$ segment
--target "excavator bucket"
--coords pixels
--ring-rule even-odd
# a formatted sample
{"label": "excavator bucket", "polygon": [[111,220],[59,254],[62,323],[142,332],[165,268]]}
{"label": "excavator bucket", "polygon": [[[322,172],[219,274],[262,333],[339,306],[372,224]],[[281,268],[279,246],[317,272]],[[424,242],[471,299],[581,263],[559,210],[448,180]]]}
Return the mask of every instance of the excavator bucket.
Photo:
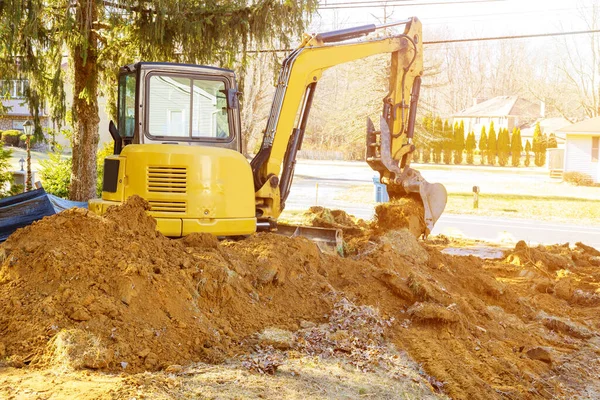
{"label": "excavator bucket", "polygon": [[435,224],[443,212],[447,202],[447,192],[444,186],[439,183],[430,184],[430,183],[421,184],[420,195],[424,205],[425,211],[425,222],[427,227],[426,236],[432,231]]}
{"label": "excavator bucket", "polygon": [[[426,236],[430,234],[435,224],[443,212],[447,202],[447,192],[444,186],[439,183],[432,184],[426,181],[418,171],[407,167],[404,172],[404,178],[401,183],[405,195],[413,193],[418,194],[423,204],[424,210],[425,232],[420,232]],[[391,194],[391,198],[396,198],[401,197],[396,193]]]}
{"label": "excavator bucket", "polygon": [[426,181],[418,171],[409,167],[410,162],[403,161],[400,167],[398,160],[391,159],[391,145],[392,137],[386,120],[381,116],[380,121],[380,131],[375,131],[374,125],[370,118],[367,118],[367,161],[372,168],[381,173],[386,170],[394,173],[387,183],[388,194],[392,200],[407,197],[419,197],[424,207],[423,224],[419,218],[412,218],[409,222],[409,230],[416,236],[429,235],[445,208],[447,201],[447,192],[444,186],[439,183],[432,184]]}
{"label": "excavator bucket", "polygon": [[[404,178],[399,186],[396,184],[388,185],[388,192],[392,200],[399,199],[405,197],[418,197],[423,204],[424,213],[422,220],[413,219],[409,221],[409,230],[417,237],[423,235],[428,236],[431,232],[435,224],[444,211],[448,197],[445,186],[440,183],[428,183],[418,170],[406,167],[404,173]],[[421,221],[425,221],[425,227]]]}

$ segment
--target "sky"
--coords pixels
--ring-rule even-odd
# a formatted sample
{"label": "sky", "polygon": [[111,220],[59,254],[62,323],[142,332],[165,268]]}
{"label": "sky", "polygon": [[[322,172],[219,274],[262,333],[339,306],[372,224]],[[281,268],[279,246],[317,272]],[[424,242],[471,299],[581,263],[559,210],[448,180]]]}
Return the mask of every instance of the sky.
{"label": "sky", "polygon": [[[323,31],[373,23],[378,24],[383,21],[384,12],[386,8],[389,20],[399,20],[416,15],[422,22],[426,41],[442,34],[446,38],[456,38],[556,32],[586,29],[580,14],[591,7],[590,1],[570,0],[491,0],[475,2],[471,0],[441,0],[389,0],[376,3],[372,0],[321,0],[320,9],[313,19],[310,27],[311,31]],[[347,5],[354,8],[337,8],[342,5]],[[422,3],[448,3],[446,4],[424,4]],[[368,6],[359,9],[358,5]],[[385,2],[388,7],[382,7]]]}

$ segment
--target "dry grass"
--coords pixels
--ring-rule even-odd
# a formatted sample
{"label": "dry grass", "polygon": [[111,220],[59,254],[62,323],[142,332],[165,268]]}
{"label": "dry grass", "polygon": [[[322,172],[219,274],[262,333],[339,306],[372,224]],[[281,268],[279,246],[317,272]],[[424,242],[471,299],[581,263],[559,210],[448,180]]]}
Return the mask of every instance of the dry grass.
{"label": "dry grass", "polygon": [[446,213],[491,216],[513,217],[540,220],[567,222],[582,224],[600,224],[600,209],[598,200],[551,196],[544,197],[529,195],[495,194],[479,195],[479,209],[473,209],[473,194],[455,193],[450,193],[446,209]]}
{"label": "dry grass", "polygon": [[444,395],[432,393],[431,389],[425,385],[416,371],[407,367],[405,376],[393,377],[383,372],[361,372],[341,358],[323,359],[302,354],[286,359],[273,376],[249,371],[238,363],[219,365],[197,364],[184,368],[178,368],[176,373],[163,372],[135,374],[129,376],[82,371],[57,375],[51,370],[5,368],[0,373],[0,398],[40,398],[89,400],[94,399],[243,399],[389,399],[414,400],[429,399],[448,399]]}
{"label": "dry grass", "polygon": [[[491,193],[479,194],[479,209],[473,209],[473,194],[469,193],[449,191],[445,213],[519,218],[593,225],[600,225],[600,199],[591,198],[592,193],[600,196],[600,188],[579,188],[572,189],[589,189],[596,192],[587,193],[590,198],[560,196],[555,194],[542,196],[531,194]],[[372,186],[355,186],[338,194],[336,200],[354,204],[359,203],[370,205],[375,205]],[[565,192],[566,187],[561,184],[556,184],[566,193],[572,193],[569,191]],[[295,215],[290,211],[291,216]]]}

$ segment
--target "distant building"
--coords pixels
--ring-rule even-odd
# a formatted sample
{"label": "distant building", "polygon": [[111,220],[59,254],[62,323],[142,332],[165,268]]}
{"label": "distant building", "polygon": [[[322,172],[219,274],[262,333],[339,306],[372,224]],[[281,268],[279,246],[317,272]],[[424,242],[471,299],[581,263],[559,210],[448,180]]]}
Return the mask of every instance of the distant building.
{"label": "distant building", "polygon": [[590,175],[595,183],[600,183],[600,117],[595,117],[560,129],[556,132],[565,136],[564,172],[568,172],[575,171]]}
{"label": "distant building", "polygon": [[[22,79],[13,79],[11,80],[0,80],[0,98],[3,106],[7,108],[7,111],[4,115],[0,115],[0,131],[11,130],[23,130],[23,124],[28,120],[33,118],[30,112],[25,99],[25,91],[29,81]],[[112,140],[108,128],[110,119],[108,117],[105,110],[106,106],[106,99],[99,96],[98,101],[99,115],[100,119],[99,128],[100,144],[107,142]],[[52,128],[52,123],[50,117],[45,109],[40,109],[40,122],[43,128]],[[72,99],[72,84],[69,82],[65,82],[65,91],[67,102],[67,107],[71,107]],[[70,147],[70,143],[66,138],[59,134],[55,139],[59,144],[65,148]],[[62,66],[66,69],[66,63]],[[47,136],[46,140],[51,140]]]}
{"label": "distant building", "polygon": [[[25,101],[25,92],[28,85],[28,81],[23,79],[12,79],[10,80],[0,80],[0,98],[7,100],[2,100],[2,104],[7,110],[6,114],[0,116],[0,131],[11,130],[23,130],[23,125],[27,120],[32,118],[28,106]],[[40,112],[40,121],[43,128],[50,127],[50,119],[43,108]]]}
{"label": "distant building", "polygon": [[521,129],[521,138],[524,145],[528,139],[532,145],[535,126],[539,121],[541,133],[549,136],[552,132],[555,134],[558,146],[562,148],[564,145],[566,137],[564,132],[560,132],[559,130],[573,124],[563,117],[556,117],[552,118],[543,118],[533,122],[527,127]]}
{"label": "distant building", "polygon": [[499,96],[488,100],[482,101],[476,99],[474,105],[457,113],[453,117],[453,122],[463,122],[465,128],[465,132],[469,132],[473,131],[478,141],[481,133],[481,129],[484,125],[487,132],[492,121],[497,133],[500,128],[507,128],[511,133],[513,128],[522,128],[527,126],[533,122],[544,116],[544,104],[537,104],[518,96]]}

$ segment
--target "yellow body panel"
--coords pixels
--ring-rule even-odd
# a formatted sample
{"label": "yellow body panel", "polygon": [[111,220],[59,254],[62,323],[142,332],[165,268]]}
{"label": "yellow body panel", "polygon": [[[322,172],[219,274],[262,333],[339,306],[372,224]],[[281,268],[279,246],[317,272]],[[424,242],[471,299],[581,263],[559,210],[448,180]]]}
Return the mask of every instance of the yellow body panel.
{"label": "yellow body panel", "polygon": [[159,231],[168,236],[182,236],[194,232],[207,232],[221,236],[242,235],[254,233],[256,229],[254,191],[251,168],[244,156],[233,150],[214,147],[159,144],[137,144],[126,146],[120,155],[109,157],[120,160],[116,193],[103,192],[102,199],[90,200],[89,207],[94,213],[103,214],[110,205],[118,204],[133,195],[138,195],[147,200],[151,206],[149,214],[156,218]]}

